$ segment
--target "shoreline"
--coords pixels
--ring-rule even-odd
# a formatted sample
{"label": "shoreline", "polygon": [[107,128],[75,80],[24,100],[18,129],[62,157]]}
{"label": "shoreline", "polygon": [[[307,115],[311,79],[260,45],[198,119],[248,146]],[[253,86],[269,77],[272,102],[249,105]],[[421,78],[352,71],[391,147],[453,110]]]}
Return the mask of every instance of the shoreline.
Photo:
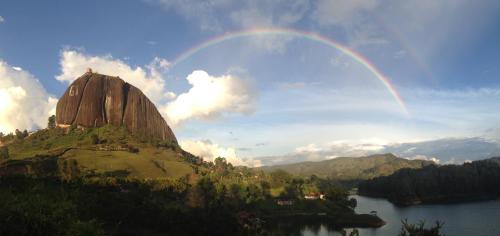
{"label": "shoreline", "polygon": [[387,222],[377,216],[366,214],[346,213],[331,215],[321,215],[317,213],[298,212],[296,213],[280,214],[276,214],[263,216],[263,219],[267,222],[271,222],[290,221],[299,220],[303,222],[320,223],[330,224],[338,228],[378,228],[384,226]]}
{"label": "shoreline", "polygon": [[401,199],[397,199],[382,195],[372,194],[362,194],[358,192],[358,196],[368,197],[371,198],[384,199],[397,206],[404,207],[408,206],[425,205],[447,205],[475,202],[498,201],[500,201],[500,196],[490,196],[492,195],[484,196],[464,196],[442,197],[438,197],[431,199],[422,199],[417,197],[411,198]]}

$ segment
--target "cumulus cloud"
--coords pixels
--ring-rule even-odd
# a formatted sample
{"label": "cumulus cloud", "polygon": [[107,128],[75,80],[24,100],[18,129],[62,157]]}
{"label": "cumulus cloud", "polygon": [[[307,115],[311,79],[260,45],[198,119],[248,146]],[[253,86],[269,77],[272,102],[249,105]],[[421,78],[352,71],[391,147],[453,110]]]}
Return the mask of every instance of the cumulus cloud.
{"label": "cumulus cloud", "polygon": [[33,130],[33,129],[45,127],[47,123],[47,118],[51,115],[55,114],[55,106],[58,100],[48,93],[40,83],[34,76],[18,67],[13,67],[0,59],[0,132],[7,133],[12,132],[16,129],[25,130],[23,129]]}
{"label": "cumulus cloud", "polygon": [[164,106],[162,110],[167,114],[170,123],[174,125],[191,118],[197,118],[208,119],[220,116],[221,114],[230,112],[239,113],[248,113],[254,111],[255,97],[255,93],[249,84],[244,80],[232,75],[223,75],[218,77],[209,75],[207,72],[199,70],[193,72],[186,78],[188,82],[192,87],[189,91],[178,95],[176,99]]}
{"label": "cumulus cloud", "polygon": [[1,15],[0,17],[0,23],[6,22],[5,21],[5,20]]}
{"label": "cumulus cloud", "polygon": [[175,125],[192,118],[199,118],[206,119],[219,117],[222,113],[247,113],[252,111],[254,107],[255,94],[252,88],[248,82],[235,76],[228,74],[217,77],[211,76],[204,71],[195,71],[186,78],[188,83],[192,86],[188,92],[177,95],[176,93],[167,90],[163,76],[164,72],[169,68],[170,64],[167,60],[160,58],[154,58],[148,65],[142,66],[132,67],[122,60],[114,58],[111,55],[99,56],[88,55],[80,51],[72,50],[68,50],[61,51],[61,57],[60,61],[61,69],[61,74],[56,77],[57,80],[70,83],[83,74],[89,67],[99,73],[118,76],[126,81],[142,90],[159,108],[163,115],[171,125]]}
{"label": "cumulus cloud", "polygon": [[245,166],[256,167],[261,166],[261,162],[259,160],[249,159],[243,159],[238,157],[235,148],[230,147],[228,148],[219,146],[218,144],[215,144],[208,140],[201,141],[185,140],[180,142],[180,146],[185,150],[197,156],[203,157],[205,161],[214,161],[218,157],[222,157],[226,159],[230,163],[236,166]]}
{"label": "cumulus cloud", "polygon": [[112,57],[111,55],[99,56],[88,55],[83,52],[69,49],[66,49],[61,52],[60,67],[61,65],[61,74],[56,77],[57,80],[70,83],[83,74],[88,68],[92,68],[96,72],[115,76],[119,76],[126,81],[142,90],[152,101],[158,104],[164,99],[172,98],[172,94],[166,91],[165,84],[161,74],[167,69],[170,64],[167,60],[160,58],[154,58],[150,64],[143,66],[132,67],[123,61]]}

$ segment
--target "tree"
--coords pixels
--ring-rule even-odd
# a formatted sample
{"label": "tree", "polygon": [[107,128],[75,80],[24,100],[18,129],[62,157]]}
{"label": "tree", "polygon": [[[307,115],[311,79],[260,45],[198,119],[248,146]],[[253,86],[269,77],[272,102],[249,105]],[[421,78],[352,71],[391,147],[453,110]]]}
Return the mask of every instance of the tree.
{"label": "tree", "polygon": [[271,180],[271,184],[273,187],[282,185],[291,181],[292,177],[292,175],[285,171],[280,169],[277,170],[270,173]]}
{"label": "tree", "polygon": [[267,198],[271,197],[271,186],[269,182],[265,181],[261,181],[260,185],[262,190],[262,194]]}
{"label": "tree", "polygon": [[442,236],[439,231],[445,223],[438,221],[436,221],[436,225],[430,228],[425,228],[425,221],[421,221],[417,224],[412,224],[408,223],[407,219],[401,221],[403,225],[399,234],[399,236]]}
{"label": "tree", "polygon": [[263,199],[263,195],[262,192],[257,185],[253,184],[251,184],[246,187],[247,192],[247,197],[246,202],[247,204]]}
{"label": "tree", "polygon": [[6,160],[4,159],[9,159],[9,152],[8,147],[4,146],[0,147],[0,159]]}
{"label": "tree", "polygon": [[23,139],[28,136],[28,132],[27,130],[21,131],[18,129],[16,129],[15,132],[17,138],[19,139]]}
{"label": "tree", "polygon": [[296,184],[287,184],[287,186],[286,184],[282,193],[281,191],[280,197],[285,198],[293,199],[297,199],[302,197],[301,191]]}
{"label": "tree", "polygon": [[19,139],[23,138],[22,137],[22,132],[18,129],[16,129],[15,132],[16,137]]}
{"label": "tree", "polygon": [[48,126],[47,124],[48,129],[54,129],[56,126],[56,119],[55,115],[53,115],[49,117],[48,120]]}
{"label": "tree", "polygon": [[210,207],[216,198],[216,189],[213,181],[208,177],[203,177],[198,181],[197,185],[197,189],[201,196],[202,196],[203,202],[204,207],[206,208]]}

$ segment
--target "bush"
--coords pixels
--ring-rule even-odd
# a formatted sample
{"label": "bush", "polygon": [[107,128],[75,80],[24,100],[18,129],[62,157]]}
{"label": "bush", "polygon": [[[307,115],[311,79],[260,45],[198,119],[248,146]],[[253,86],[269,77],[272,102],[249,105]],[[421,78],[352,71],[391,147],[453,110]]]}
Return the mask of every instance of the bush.
{"label": "bush", "polygon": [[128,145],[127,148],[129,152],[133,153],[137,153],[139,152],[139,148],[135,147],[131,145]]}
{"label": "bush", "polygon": [[4,160],[9,158],[9,152],[8,147],[4,146],[2,147],[0,147],[0,159],[4,159]]}
{"label": "bush", "polygon": [[29,135],[27,130],[21,131],[17,129],[16,128],[15,133],[17,138],[19,139],[23,139]]}
{"label": "bush", "polygon": [[47,150],[48,150],[52,147],[52,143],[47,143],[44,145],[44,149]]}
{"label": "bush", "polygon": [[49,117],[48,120],[48,126],[47,124],[48,129],[54,129],[56,126],[56,119],[55,115],[53,115]]}
{"label": "bush", "polygon": [[174,151],[177,150],[178,146],[177,144],[169,141],[159,141],[161,142],[157,142],[156,145],[157,148],[163,148],[170,149]]}
{"label": "bush", "polygon": [[442,234],[440,234],[440,229],[443,227],[444,223],[439,221],[436,221],[436,223],[434,227],[429,228],[425,228],[425,222],[421,221],[417,224],[412,224],[408,223],[407,219],[401,221],[403,225],[402,228],[399,234],[399,236],[442,236]]}
{"label": "bush", "polygon": [[91,144],[95,144],[93,145],[99,144],[99,139],[98,135],[94,134],[93,133],[90,137],[91,141]]}

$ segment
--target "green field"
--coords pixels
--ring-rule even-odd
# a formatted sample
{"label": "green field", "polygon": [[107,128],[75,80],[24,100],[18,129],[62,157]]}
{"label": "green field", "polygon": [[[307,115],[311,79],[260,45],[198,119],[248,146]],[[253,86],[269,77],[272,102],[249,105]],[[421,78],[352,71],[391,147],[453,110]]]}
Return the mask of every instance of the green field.
{"label": "green field", "polygon": [[142,137],[134,136],[121,127],[105,126],[100,128],[86,129],[46,129],[38,131],[23,139],[14,138],[10,140],[5,140],[9,150],[9,159],[2,162],[4,166],[14,161],[35,161],[43,157],[57,157],[60,162],[75,160],[81,172],[97,174],[109,174],[141,179],[156,178],[179,178],[194,173],[193,164],[186,160],[186,154],[175,144],[167,143]]}

